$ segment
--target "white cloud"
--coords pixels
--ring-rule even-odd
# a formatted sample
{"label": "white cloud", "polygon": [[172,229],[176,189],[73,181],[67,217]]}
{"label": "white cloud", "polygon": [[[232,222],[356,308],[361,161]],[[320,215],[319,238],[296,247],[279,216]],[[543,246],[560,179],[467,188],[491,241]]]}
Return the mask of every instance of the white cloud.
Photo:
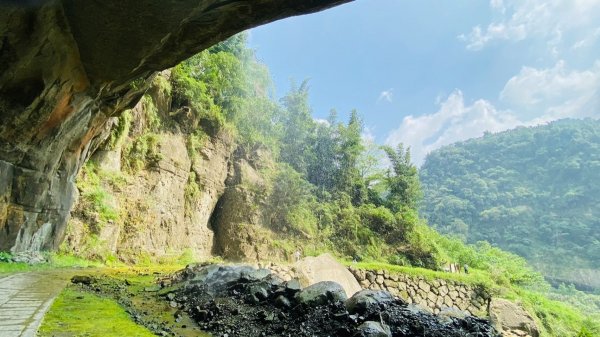
{"label": "white cloud", "polygon": [[317,118],[313,118],[316,123],[319,124],[327,126],[330,126],[330,122],[328,120],[324,119]]}
{"label": "white cloud", "polygon": [[556,119],[566,117],[591,117],[600,116],[600,105],[597,105],[600,87],[600,59],[589,69],[581,71],[569,70],[564,60],[560,60],[552,68],[540,69],[528,67],[523,67],[520,73],[508,80],[500,94],[500,100],[513,110],[518,111],[521,118],[533,118]]}
{"label": "white cloud", "polygon": [[445,101],[441,103],[438,111],[431,114],[416,117],[412,115],[405,117],[400,127],[392,132],[386,140],[386,144],[395,145],[401,142],[411,147],[412,160],[415,164],[420,165],[427,153],[442,146],[475,137],[483,136],[484,131],[496,132],[515,127],[521,124],[516,117],[507,111],[499,111],[489,102],[485,100],[478,100],[469,105],[465,105],[463,93],[457,90],[449,95]]}
{"label": "white cloud", "polygon": [[386,101],[390,103],[393,101],[393,88],[390,88],[390,89],[382,91],[379,96],[377,100],[377,102],[384,101]]}
{"label": "white cloud", "polygon": [[463,93],[458,89],[440,103],[437,112],[416,117],[411,115],[404,118],[400,126],[389,134],[386,143],[392,145],[401,142],[411,147],[414,163],[420,166],[427,153],[442,146],[483,135],[485,131],[498,132],[520,126],[531,126],[563,118],[582,118],[587,117],[600,118],[600,59],[590,69],[579,71],[569,70],[565,62],[560,60],[552,68],[540,69],[525,67],[506,83],[500,95],[500,101],[508,108],[499,110],[489,101],[481,99],[469,104],[465,104]]}
{"label": "white cloud", "polygon": [[582,39],[575,42],[571,48],[574,50],[590,47],[596,43],[600,37],[600,27],[597,27],[592,33]]}
{"label": "white cloud", "polygon": [[490,7],[492,7],[494,9],[498,9],[503,10],[505,8],[503,0],[490,0]]}
{"label": "white cloud", "polygon": [[529,38],[540,38],[547,42],[550,50],[555,49],[557,45],[567,42],[571,44],[576,42],[564,41],[566,34],[570,39],[580,40],[582,34],[589,32],[591,27],[596,25],[600,18],[600,0],[496,0],[490,0],[490,6],[496,19],[484,28],[480,25],[473,27],[470,33],[460,35],[459,38],[467,43],[467,50],[480,50],[494,40],[520,41]]}

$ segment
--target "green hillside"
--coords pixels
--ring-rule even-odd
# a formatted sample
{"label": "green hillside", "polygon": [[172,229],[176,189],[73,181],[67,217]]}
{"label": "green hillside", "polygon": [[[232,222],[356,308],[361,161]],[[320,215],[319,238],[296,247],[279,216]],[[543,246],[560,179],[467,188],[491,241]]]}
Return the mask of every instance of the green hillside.
{"label": "green hillside", "polygon": [[442,148],[429,154],[422,167],[420,173],[424,194],[422,213],[432,225],[443,233],[452,234],[472,242],[484,240],[525,257],[548,276],[560,280],[567,280],[590,286],[598,287],[597,275],[600,264],[600,120],[563,120],[532,128],[521,128],[497,134],[487,134],[482,137]]}

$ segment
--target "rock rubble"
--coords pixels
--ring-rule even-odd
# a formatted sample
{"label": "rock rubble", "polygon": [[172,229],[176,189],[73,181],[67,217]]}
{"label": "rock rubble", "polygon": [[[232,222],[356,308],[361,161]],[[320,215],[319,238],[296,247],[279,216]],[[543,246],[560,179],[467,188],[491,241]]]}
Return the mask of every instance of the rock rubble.
{"label": "rock rubble", "polygon": [[162,296],[180,311],[187,313],[200,327],[216,336],[308,336],[430,336],[434,337],[473,336],[499,336],[488,321],[470,315],[463,318],[435,315],[412,305],[384,290],[362,290],[347,300],[343,288],[334,282],[321,282],[301,290],[296,280],[285,281],[265,269],[257,269],[247,266],[208,265],[204,266],[191,266],[174,276],[171,282],[172,290]]}

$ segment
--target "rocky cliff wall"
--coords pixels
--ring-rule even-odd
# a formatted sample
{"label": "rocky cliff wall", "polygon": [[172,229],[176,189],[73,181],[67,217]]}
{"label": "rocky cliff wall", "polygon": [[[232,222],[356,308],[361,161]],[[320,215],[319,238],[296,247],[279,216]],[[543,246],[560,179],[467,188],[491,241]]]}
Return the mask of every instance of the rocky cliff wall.
{"label": "rocky cliff wall", "polygon": [[[165,71],[141,102],[129,112],[130,118],[123,118],[114,122],[128,124],[113,126],[111,141],[104,143],[100,150],[96,151],[78,179],[79,195],[68,224],[64,250],[84,257],[105,259],[113,257],[134,262],[142,258],[159,259],[175,258],[188,253],[199,260],[211,257],[215,249],[215,236],[210,220],[217,203],[225,191],[233,154],[236,147],[228,133],[220,129],[208,135],[201,128],[192,132],[182,131],[187,120],[181,119],[182,125],[170,119],[173,113],[168,89],[158,87],[157,82],[168,87],[170,72]],[[199,131],[203,136],[193,150],[190,144]]]}
{"label": "rocky cliff wall", "polygon": [[76,191],[74,183],[79,170],[108,135],[107,121],[135,105],[141,98],[156,72],[174,65],[194,54],[242,30],[286,17],[314,12],[344,3],[350,0],[268,0],[234,1],[215,0],[167,2],[143,0],[96,1],[86,0],[49,0],[28,2],[24,5],[15,5],[14,1],[0,3],[0,94],[0,240],[0,251],[55,250],[62,241]]}
{"label": "rocky cliff wall", "polygon": [[414,276],[381,270],[365,270],[354,268],[349,268],[363,289],[386,290],[410,303],[416,304],[437,314],[443,311],[447,311],[454,309],[477,316],[483,317],[488,316],[489,304],[492,296],[482,287],[470,285],[448,280],[436,279],[438,280],[430,280],[421,276]]}

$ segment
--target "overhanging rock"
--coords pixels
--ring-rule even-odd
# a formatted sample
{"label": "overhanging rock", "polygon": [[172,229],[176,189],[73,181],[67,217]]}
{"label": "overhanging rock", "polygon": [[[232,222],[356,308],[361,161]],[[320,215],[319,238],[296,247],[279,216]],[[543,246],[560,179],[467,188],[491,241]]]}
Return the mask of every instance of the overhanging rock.
{"label": "overhanging rock", "polygon": [[26,1],[0,1],[0,251],[55,250],[63,239],[65,227],[76,191],[74,180],[81,166],[108,135],[107,121],[136,104],[155,72],[167,68],[240,31],[286,17],[317,12],[352,0],[185,0],[171,1],[149,0],[30,0]]}

